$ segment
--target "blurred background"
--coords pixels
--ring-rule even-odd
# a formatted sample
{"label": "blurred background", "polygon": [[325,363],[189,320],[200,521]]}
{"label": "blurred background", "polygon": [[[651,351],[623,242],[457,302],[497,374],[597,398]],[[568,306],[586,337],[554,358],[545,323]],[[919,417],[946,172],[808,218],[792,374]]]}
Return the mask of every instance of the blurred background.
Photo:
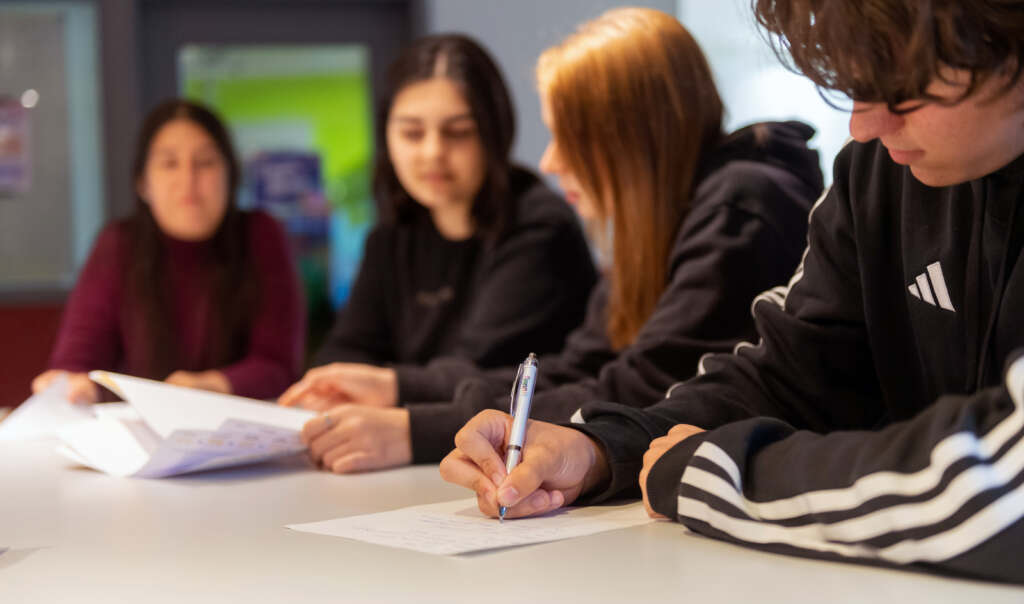
{"label": "blurred background", "polygon": [[[261,207],[279,219],[290,235],[307,294],[312,349],[346,297],[359,263],[363,240],[375,217],[370,191],[375,93],[387,66],[406,42],[422,34],[453,31],[468,33],[482,42],[498,61],[513,92],[519,127],[513,154],[520,163],[535,167],[549,138],[540,117],[533,77],[533,64],[542,50],[570,33],[576,25],[622,3],[601,0],[0,0],[0,406],[14,406],[29,396],[29,380],[45,368],[65,300],[101,226],[132,211],[131,163],[137,128],[147,110],[166,96],[186,96],[213,106],[230,126],[245,172],[239,199],[244,207]],[[833,157],[846,139],[846,114],[828,105],[808,81],[784,69],[755,28],[748,0],[663,0],[631,3],[675,14],[695,35],[709,57],[727,108],[727,129],[764,119],[801,118],[819,129],[811,144],[819,149],[828,182]]]}

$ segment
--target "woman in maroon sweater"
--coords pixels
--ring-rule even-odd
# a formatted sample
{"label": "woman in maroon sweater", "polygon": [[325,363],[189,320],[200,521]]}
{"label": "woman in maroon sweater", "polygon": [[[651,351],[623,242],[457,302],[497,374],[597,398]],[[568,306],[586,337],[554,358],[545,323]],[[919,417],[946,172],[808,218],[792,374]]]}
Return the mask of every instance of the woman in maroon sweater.
{"label": "woman in maroon sweater", "polygon": [[225,127],[211,111],[185,100],[169,100],[156,107],[144,121],[133,166],[137,201],[135,215],[109,225],[101,232],[68,302],[48,370],[33,380],[33,391],[43,390],[60,374],[69,377],[68,399],[78,402],[97,402],[101,392],[85,373],[94,369],[106,369],[192,387],[259,398],[274,398],[299,376],[301,368],[305,320],[299,285],[284,234],[274,219],[262,212],[240,212],[235,201],[240,169]]}

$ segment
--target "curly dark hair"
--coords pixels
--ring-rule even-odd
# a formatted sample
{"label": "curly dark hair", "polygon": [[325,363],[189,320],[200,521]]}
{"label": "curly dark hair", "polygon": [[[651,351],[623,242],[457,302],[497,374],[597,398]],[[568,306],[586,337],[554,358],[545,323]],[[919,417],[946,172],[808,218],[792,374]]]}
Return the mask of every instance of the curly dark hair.
{"label": "curly dark hair", "polygon": [[[768,32],[775,53],[788,67],[807,76],[822,89],[842,93],[857,101],[886,103],[892,111],[906,101],[917,100],[954,104],[973,94],[992,77],[1007,77],[1001,92],[1007,92],[1019,82],[1024,72],[1024,2],[1017,0],[751,0],[757,21]],[[943,72],[948,68],[970,72],[970,79],[962,94],[955,99],[940,99],[927,93],[928,84],[937,79],[948,81]]]}

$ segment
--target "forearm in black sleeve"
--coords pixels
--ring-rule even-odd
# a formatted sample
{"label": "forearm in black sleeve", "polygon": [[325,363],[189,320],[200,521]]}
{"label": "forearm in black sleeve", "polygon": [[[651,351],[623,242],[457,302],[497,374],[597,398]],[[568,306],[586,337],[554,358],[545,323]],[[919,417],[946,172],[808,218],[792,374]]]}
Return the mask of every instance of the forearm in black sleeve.
{"label": "forearm in black sleeve", "polygon": [[883,413],[870,349],[866,343],[855,249],[852,242],[849,210],[834,189],[820,200],[811,215],[808,250],[789,285],[761,294],[754,303],[754,317],[760,340],[756,345],[740,345],[733,354],[710,355],[700,361],[697,377],[674,389],[668,398],[641,411],[618,405],[584,405],[580,428],[604,445],[614,472],[608,491],[592,495],[599,499],[616,495],[616,489],[633,488],[649,441],[664,435],[674,424],[691,424],[707,430],[752,417],[777,417],[798,428],[824,431],[834,429],[860,429],[876,425]]}
{"label": "forearm in black sleeve", "polygon": [[[432,360],[425,365],[413,365],[403,364],[395,366],[398,391],[398,401],[403,404],[412,403],[448,401],[452,399],[459,383],[471,378],[482,378],[486,373],[471,360],[459,357],[443,357]],[[514,375],[514,369],[503,368],[499,371],[510,372]]]}
{"label": "forearm in black sleeve", "polygon": [[654,466],[646,485],[655,509],[704,534],[768,550],[825,558],[910,566],[914,568],[1003,581],[1024,582],[1024,569],[1017,560],[1024,534],[1024,358],[1011,365],[1004,386],[991,387],[972,395],[946,395],[911,420],[895,423],[879,431],[847,431],[822,434],[798,430],[777,419],[755,418],[727,425],[685,441],[668,451]]}

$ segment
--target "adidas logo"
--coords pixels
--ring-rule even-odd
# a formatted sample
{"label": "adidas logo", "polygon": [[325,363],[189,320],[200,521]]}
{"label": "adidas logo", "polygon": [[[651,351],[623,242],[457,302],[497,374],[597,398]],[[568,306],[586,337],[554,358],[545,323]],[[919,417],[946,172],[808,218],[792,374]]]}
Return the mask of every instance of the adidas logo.
{"label": "adidas logo", "polygon": [[926,267],[926,272],[918,275],[913,283],[907,287],[911,295],[933,306],[937,306],[949,311],[956,312],[950,299],[947,287],[942,272],[940,262],[934,262]]}

